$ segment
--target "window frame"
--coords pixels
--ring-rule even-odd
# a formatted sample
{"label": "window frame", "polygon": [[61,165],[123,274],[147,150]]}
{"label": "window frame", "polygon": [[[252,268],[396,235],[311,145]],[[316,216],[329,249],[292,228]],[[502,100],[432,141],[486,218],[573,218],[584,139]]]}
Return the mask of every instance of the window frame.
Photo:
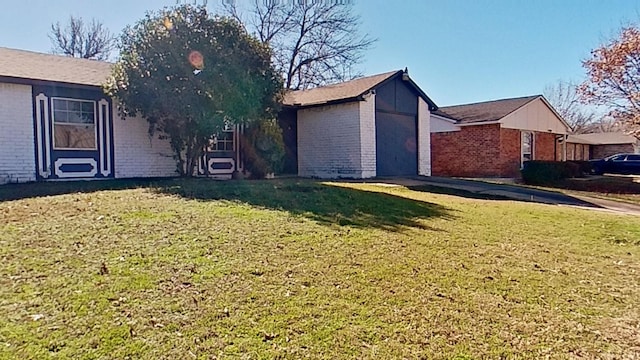
{"label": "window frame", "polygon": [[[520,151],[521,159],[521,167],[523,167],[525,161],[535,160],[535,132],[533,131],[521,130],[521,153]],[[525,153],[525,136],[530,135],[530,141],[529,152]],[[525,154],[529,155],[529,159],[525,160]]]}
{"label": "window frame", "polygon": [[[233,152],[236,150],[235,131],[233,127],[226,127],[219,133],[225,133],[229,134],[229,137],[221,140],[218,139],[218,135],[215,135],[212,139],[209,149],[210,152],[220,153],[223,152]],[[229,150],[225,144],[224,149],[219,149],[219,143],[227,144],[231,142],[231,149]]]}
{"label": "window frame", "polygon": [[[52,145],[54,150],[75,151],[94,151],[98,150],[98,135],[97,131],[98,126],[97,122],[98,114],[97,101],[93,100],[61,97],[51,97],[51,102]],[[60,147],[56,146],[55,135],[55,129],[56,125],[67,126],[73,126],[77,127],[84,126],[93,126],[94,134],[94,148],[78,148]],[[83,103],[92,103],[93,107],[93,124],[85,123],[56,122],[55,115],[55,110],[54,101],[56,100],[73,101]]]}

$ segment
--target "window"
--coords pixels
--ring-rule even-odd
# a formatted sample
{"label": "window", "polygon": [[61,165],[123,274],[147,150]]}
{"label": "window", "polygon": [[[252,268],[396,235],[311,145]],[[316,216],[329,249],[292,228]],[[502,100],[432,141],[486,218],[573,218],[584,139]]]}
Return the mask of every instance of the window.
{"label": "window", "polygon": [[534,160],[534,137],[533,132],[524,131],[522,132],[521,149],[521,165],[523,165],[525,161]]}
{"label": "window", "polygon": [[233,130],[226,129],[219,134],[214,137],[212,141],[211,151],[216,152],[230,151],[234,151],[234,134]]}
{"label": "window", "polygon": [[630,154],[632,155],[627,155],[626,161],[640,161],[640,155],[636,155]]}
{"label": "window", "polygon": [[53,98],[52,103],[53,116],[54,148],[57,149],[82,150],[93,150],[97,149],[96,142],[95,114],[95,102],[93,101]]}

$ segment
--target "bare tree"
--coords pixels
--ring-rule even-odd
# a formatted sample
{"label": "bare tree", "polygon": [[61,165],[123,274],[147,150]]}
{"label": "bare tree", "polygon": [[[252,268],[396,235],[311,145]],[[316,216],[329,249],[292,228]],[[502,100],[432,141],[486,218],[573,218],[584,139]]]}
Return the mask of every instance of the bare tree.
{"label": "bare tree", "polygon": [[545,97],[571,127],[573,134],[578,134],[594,132],[602,118],[598,115],[594,109],[591,109],[581,102],[580,96],[577,92],[577,86],[570,82],[559,81],[555,84],[546,86],[544,92]]}
{"label": "bare tree", "polygon": [[254,33],[262,42],[270,45],[274,52],[273,57],[274,65],[283,74],[286,89],[304,89],[347,80],[361,75],[355,68],[362,61],[365,51],[371,47],[375,41],[366,34],[359,34],[360,17],[354,14],[351,1],[301,1],[289,2],[273,0],[255,0],[248,10],[240,10],[233,1],[224,4],[224,12],[239,21],[250,33]]}
{"label": "bare tree", "polygon": [[105,60],[109,58],[111,52],[115,46],[115,39],[108,29],[100,22],[92,19],[91,23],[86,24],[82,18],[78,17],[70,16],[68,23],[63,28],[59,22],[52,24],[49,36],[53,45],[53,52],[70,56],[88,59]]}

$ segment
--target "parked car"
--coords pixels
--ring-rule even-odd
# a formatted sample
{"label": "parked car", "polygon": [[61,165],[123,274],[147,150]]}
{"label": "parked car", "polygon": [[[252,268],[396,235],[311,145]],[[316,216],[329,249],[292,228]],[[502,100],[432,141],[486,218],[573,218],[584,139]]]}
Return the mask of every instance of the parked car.
{"label": "parked car", "polygon": [[590,161],[592,165],[593,173],[599,175],[605,173],[628,174],[636,174],[640,175],[640,154],[624,153],[623,153],[610,156],[603,159],[595,160]]}

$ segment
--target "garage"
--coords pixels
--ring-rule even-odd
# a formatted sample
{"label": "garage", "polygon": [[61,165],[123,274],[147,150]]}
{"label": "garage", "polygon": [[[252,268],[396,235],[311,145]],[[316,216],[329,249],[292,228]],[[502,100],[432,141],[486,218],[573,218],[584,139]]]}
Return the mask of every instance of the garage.
{"label": "garage", "polygon": [[409,176],[418,174],[418,136],[417,125],[418,103],[419,94],[400,77],[395,77],[377,87],[376,92],[376,170],[377,176]]}

